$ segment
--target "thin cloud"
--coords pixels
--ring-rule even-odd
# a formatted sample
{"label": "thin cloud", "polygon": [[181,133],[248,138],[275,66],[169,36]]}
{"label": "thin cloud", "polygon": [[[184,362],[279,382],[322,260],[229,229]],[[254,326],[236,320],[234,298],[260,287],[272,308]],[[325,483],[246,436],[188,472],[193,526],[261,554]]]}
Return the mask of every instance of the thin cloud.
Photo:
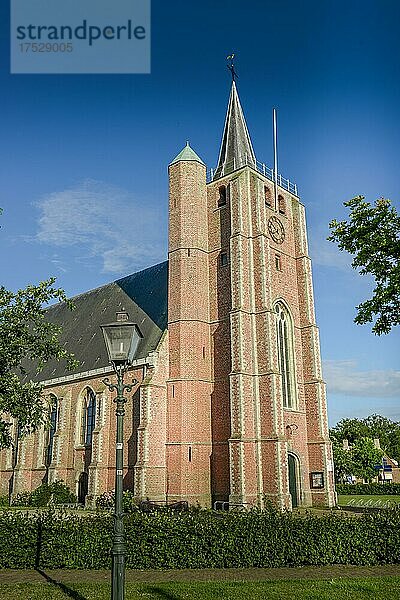
{"label": "thin cloud", "polygon": [[41,243],[58,247],[75,247],[81,250],[78,260],[86,261],[99,257],[102,261],[102,268],[104,272],[120,274],[140,269],[164,260],[166,255],[166,234],[165,217],[159,209],[144,204],[127,191],[98,181],[86,180],[75,187],[46,195],[36,203],[40,213],[35,240]]}
{"label": "thin cloud", "polygon": [[326,235],[325,237],[320,233],[313,232],[315,233],[310,235],[309,244],[309,251],[313,264],[325,267],[332,267],[344,271],[349,272],[353,270],[351,266],[352,257],[347,252],[339,251],[336,245],[326,240]]}
{"label": "thin cloud", "polygon": [[352,360],[326,360],[323,364],[323,369],[324,377],[327,383],[327,388],[330,393],[350,396],[385,398],[395,397],[400,396],[400,371],[392,370],[378,370],[362,371],[358,370],[356,361]]}
{"label": "thin cloud", "polygon": [[59,272],[66,273],[67,271],[67,269],[64,263],[58,256],[59,255],[53,255],[50,261],[55,267]]}

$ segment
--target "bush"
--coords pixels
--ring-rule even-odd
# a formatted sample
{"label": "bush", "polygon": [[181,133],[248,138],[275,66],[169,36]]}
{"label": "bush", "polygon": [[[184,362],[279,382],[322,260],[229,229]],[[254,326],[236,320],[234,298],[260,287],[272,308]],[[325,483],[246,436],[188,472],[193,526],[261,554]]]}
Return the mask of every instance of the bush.
{"label": "bush", "polygon": [[114,507],[115,498],[115,494],[113,489],[112,491],[107,491],[102,493],[100,496],[96,497],[95,503],[97,508],[102,509],[110,509]]}
{"label": "bush", "polygon": [[[112,509],[115,504],[115,494],[114,490],[105,492],[96,498],[95,504],[98,509]],[[125,513],[130,513],[138,510],[138,502],[134,495],[131,491],[127,490],[123,492],[123,509]]]}
{"label": "bush", "polygon": [[390,483],[385,484],[379,483],[375,483],[365,484],[360,483],[356,484],[336,484],[336,490],[338,494],[343,495],[400,495],[400,483]]}
{"label": "bush", "polygon": [[28,492],[23,492],[17,494],[13,496],[12,501],[12,506],[28,506],[30,501],[30,495],[32,495]]}
{"label": "bush", "polygon": [[31,493],[27,492],[17,494],[13,497],[12,506],[27,506],[42,507],[46,506],[50,503],[54,504],[75,503],[77,498],[63,481],[55,481],[50,484],[42,484]]}
{"label": "bush", "polygon": [[37,488],[30,494],[29,501],[29,506],[42,507],[47,506],[51,497],[52,492],[51,491],[51,485],[46,484],[42,484]]}
{"label": "bush", "polygon": [[0,506],[8,506],[9,502],[8,496],[6,495],[0,495]]}
{"label": "bush", "polygon": [[[372,514],[365,514],[356,518],[334,513],[322,516],[307,514],[303,516],[271,510],[265,511],[254,510],[241,513],[217,513],[208,510],[186,512],[174,515],[166,512],[147,514],[136,511],[125,518],[127,567],[136,569],[221,568],[273,567],[340,564],[375,565],[400,562],[400,511],[391,509]],[[0,568],[87,569],[110,568],[113,525],[112,515],[90,515],[83,517],[47,511],[40,514],[26,514],[4,511],[0,516],[2,551],[0,555]]]}

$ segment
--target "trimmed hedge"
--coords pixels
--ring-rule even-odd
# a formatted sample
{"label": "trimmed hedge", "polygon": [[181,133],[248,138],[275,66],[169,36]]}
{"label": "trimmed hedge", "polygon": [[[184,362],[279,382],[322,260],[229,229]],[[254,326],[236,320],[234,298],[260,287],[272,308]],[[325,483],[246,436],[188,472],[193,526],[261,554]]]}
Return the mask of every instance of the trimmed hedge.
{"label": "trimmed hedge", "polygon": [[[143,514],[138,512],[126,517],[127,567],[137,569],[220,568],[272,567],[339,564],[372,565],[400,562],[400,510],[384,510],[375,514],[366,514],[356,518],[334,513],[323,516],[308,514],[301,516],[278,512],[253,510],[245,513],[214,513],[210,511],[189,512],[173,515],[166,513]],[[7,511],[0,515],[0,537],[1,541],[0,568],[26,569],[37,568],[57,569],[62,568],[90,569],[111,568],[110,551],[112,543],[113,520],[111,516],[96,515],[83,517],[50,512],[32,515]]]}
{"label": "trimmed hedge", "polygon": [[380,483],[376,483],[364,484],[360,483],[358,484],[336,484],[336,490],[339,495],[400,495],[400,483],[388,483],[384,484]]}

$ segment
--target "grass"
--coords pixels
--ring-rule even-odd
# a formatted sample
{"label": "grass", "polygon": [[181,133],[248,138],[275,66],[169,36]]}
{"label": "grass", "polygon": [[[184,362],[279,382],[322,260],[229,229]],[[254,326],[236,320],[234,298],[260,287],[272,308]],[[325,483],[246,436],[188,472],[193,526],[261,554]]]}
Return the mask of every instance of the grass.
{"label": "grass", "polygon": [[[336,578],[329,580],[262,581],[256,582],[177,582],[145,584],[127,583],[125,600],[281,600],[359,600],[363,599],[386,600],[400,600],[400,577],[364,577],[362,578]],[[102,583],[81,584],[22,583],[18,584],[0,584],[0,600],[64,600],[70,598],[77,600],[109,600],[110,592],[110,584]]]}
{"label": "grass", "polygon": [[385,508],[400,505],[400,496],[382,495],[339,495],[338,500],[338,505],[343,506],[368,507]]}

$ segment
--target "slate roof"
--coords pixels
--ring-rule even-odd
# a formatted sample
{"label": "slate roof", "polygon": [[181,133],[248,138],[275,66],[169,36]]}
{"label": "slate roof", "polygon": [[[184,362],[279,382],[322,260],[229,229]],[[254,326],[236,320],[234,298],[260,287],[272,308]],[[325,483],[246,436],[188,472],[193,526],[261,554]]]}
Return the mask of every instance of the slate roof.
{"label": "slate roof", "polygon": [[218,163],[214,177],[214,180],[232,172],[241,166],[248,165],[255,168],[256,164],[256,159],[240,102],[235,81],[233,81],[228,105]]}
{"label": "slate roof", "polygon": [[136,354],[135,359],[145,358],[149,353],[156,348],[163,332],[167,327],[167,301],[168,263],[167,261],[72,298],[76,310],[71,311],[63,302],[50,307],[47,311],[47,317],[50,322],[56,323],[62,327],[61,342],[83,364],[74,371],[67,371],[64,363],[50,360],[36,379],[43,381],[102,368],[109,366],[109,363],[100,326],[115,321],[115,313],[124,309],[128,313],[130,320],[137,323],[143,335]]}

